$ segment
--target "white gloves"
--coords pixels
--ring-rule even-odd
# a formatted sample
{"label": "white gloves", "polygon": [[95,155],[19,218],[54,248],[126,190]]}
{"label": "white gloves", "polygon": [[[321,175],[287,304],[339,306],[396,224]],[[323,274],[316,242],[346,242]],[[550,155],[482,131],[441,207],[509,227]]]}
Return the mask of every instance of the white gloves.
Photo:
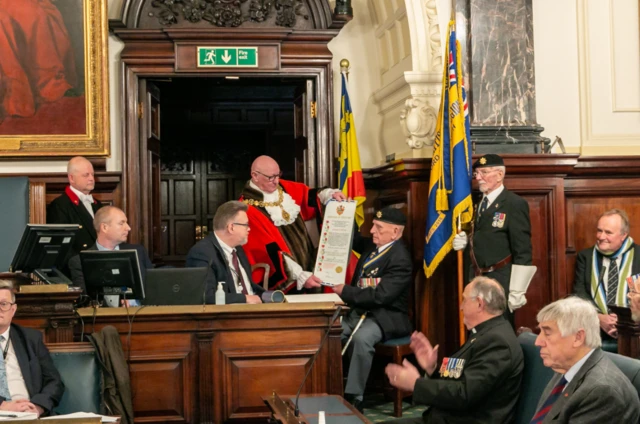
{"label": "white gloves", "polygon": [[306,281],[312,274],[311,272],[305,271],[302,269],[303,268],[287,255],[283,255],[288,274],[290,280],[296,280],[298,290],[302,290]]}
{"label": "white gloves", "polygon": [[527,304],[527,300],[525,296],[525,292],[519,291],[511,291],[509,294],[508,305],[511,312],[513,312],[518,309]]}
{"label": "white gloves", "polygon": [[454,238],[452,243],[454,251],[459,251],[465,249],[468,243],[468,237],[466,233],[467,232],[459,232]]}

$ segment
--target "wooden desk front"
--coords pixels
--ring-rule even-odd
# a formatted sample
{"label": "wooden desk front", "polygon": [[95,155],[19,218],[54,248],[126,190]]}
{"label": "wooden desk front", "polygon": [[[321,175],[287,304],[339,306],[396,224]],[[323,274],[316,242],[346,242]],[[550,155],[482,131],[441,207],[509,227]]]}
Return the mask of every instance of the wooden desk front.
{"label": "wooden desk front", "polygon": [[[94,321],[96,332],[107,325],[114,325],[119,332],[125,354],[129,359],[133,398],[135,421],[147,423],[173,422],[178,423],[211,423],[264,421],[272,415],[261,399],[275,391],[282,393],[296,393],[326,331],[335,307],[333,303],[302,304],[224,305],[129,308],[129,317],[125,308],[99,308]],[[343,390],[340,333],[340,323],[336,321],[303,389],[303,393],[324,393],[342,395]],[[85,322],[85,331],[92,332],[93,309],[84,308],[77,310]],[[130,327],[128,320],[134,321]]]}

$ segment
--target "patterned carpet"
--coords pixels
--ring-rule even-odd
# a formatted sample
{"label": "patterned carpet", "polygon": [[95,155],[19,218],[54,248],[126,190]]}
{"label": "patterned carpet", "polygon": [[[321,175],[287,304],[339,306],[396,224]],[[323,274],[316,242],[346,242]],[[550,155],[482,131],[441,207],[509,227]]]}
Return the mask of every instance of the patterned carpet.
{"label": "patterned carpet", "polygon": [[[393,416],[393,403],[385,399],[384,395],[380,394],[373,394],[364,397],[364,415],[374,423],[397,419]],[[403,401],[402,418],[415,418],[420,417],[425,409],[425,406],[416,406],[406,401],[411,399],[409,398]]]}

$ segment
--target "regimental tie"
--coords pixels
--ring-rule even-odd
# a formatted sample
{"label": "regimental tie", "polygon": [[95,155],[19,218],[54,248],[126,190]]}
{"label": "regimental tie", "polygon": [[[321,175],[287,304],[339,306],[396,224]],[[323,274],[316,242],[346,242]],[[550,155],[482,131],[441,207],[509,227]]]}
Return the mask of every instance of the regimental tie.
{"label": "regimental tie", "polygon": [[[0,354],[0,397],[2,397],[7,401],[11,400],[10,392],[9,392],[7,375],[6,370],[4,354]],[[5,340],[5,336],[0,336],[0,344]]]}
{"label": "regimental tie", "polygon": [[530,424],[538,424],[543,422],[546,416],[552,408],[554,404],[560,397],[567,383],[567,381],[563,375],[558,383],[553,389],[544,403],[531,420]]}
{"label": "regimental tie", "polygon": [[608,276],[607,285],[607,304],[616,304],[616,299],[619,281],[619,275],[618,266],[617,262],[615,258],[611,258],[609,264]]}
{"label": "regimental tie", "polygon": [[477,220],[479,223],[480,218],[482,215],[486,210],[488,206],[488,197],[486,196],[484,196],[479,209],[477,216]]}
{"label": "regimental tie", "polygon": [[246,295],[248,294],[244,281],[242,274],[240,270],[239,263],[237,255],[235,248],[232,252],[232,264],[236,273],[238,280],[239,285],[241,286],[242,292],[242,293]]}

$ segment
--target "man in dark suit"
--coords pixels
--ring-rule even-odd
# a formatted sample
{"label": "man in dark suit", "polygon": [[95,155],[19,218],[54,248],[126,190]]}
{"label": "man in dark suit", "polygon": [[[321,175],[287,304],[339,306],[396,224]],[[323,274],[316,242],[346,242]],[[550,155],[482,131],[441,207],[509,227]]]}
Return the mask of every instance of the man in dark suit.
{"label": "man in dark suit", "polygon": [[225,303],[262,303],[261,296],[265,289],[251,281],[251,266],[242,246],[247,243],[250,230],[247,214],[248,206],[242,202],[236,201],[229,201],[220,206],[217,210],[213,220],[214,231],[191,248],[187,256],[186,267],[206,267],[210,269],[207,278],[205,299],[207,303],[214,303],[215,293],[219,282],[224,282],[222,286],[225,293]]}
{"label": "man in dark suit", "polygon": [[[524,295],[529,281],[511,281],[512,265],[532,265],[531,228],[528,203],[522,198],[504,187],[505,166],[501,157],[494,154],[485,154],[474,163],[474,174],[483,197],[476,209],[476,217],[473,223],[469,253],[471,261],[470,276],[482,275],[499,281],[505,291],[509,309],[505,310],[505,316],[508,320],[513,321],[512,312],[526,303]],[[467,234],[461,231],[453,240],[453,250],[463,250],[467,245]]]}
{"label": "man in dark suit", "polygon": [[[332,288],[347,304],[352,310],[342,321],[343,332],[342,337],[343,345],[353,335],[350,345],[350,362],[344,396],[361,411],[365,386],[373,360],[375,344],[383,340],[407,336],[412,332],[412,325],[409,318],[409,291],[412,279],[412,265],[411,256],[401,237],[407,220],[402,212],[392,207],[387,207],[375,213],[370,239],[356,235],[353,245],[353,250],[361,254],[350,285],[337,285]],[[362,317],[365,317],[359,328],[355,330]]]}
{"label": "man in dark suit", "polygon": [[438,368],[438,346],[433,347],[427,338],[421,333],[415,332],[411,338],[411,347],[421,368],[427,373],[423,378],[419,370],[405,359],[403,365],[389,364],[385,371],[392,385],[402,390],[413,392],[414,403],[430,406],[421,417],[394,421],[392,423],[423,423],[476,424],[510,423],[514,421],[524,365],[524,359],[521,347],[510,325],[502,316],[506,306],[504,290],[495,280],[484,277],[476,277],[465,287],[461,308],[464,314],[464,324],[471,332],[467,341],[452,357],[444,359]]}
{"label": "man in dark suit", "polygon": [[577,297],[569,297],[555,302],[543,308],[537,315],[540,331],[535,344],[540,347],[540,354],[545,366],[552,368],[556,373],[546,387],[539,401],[537,409],[531,424],[550,423],[638,423],[640,419],[640,401],[637,391],[629,380],[611,360],[604,355],[600,347],[601,343],[597,313],[591,302]]}
{"label": "man in dark suit", "polygon": [[47,224],[79,224],[80,226],[73,243],[73,252],[77,253],[90,247],[96,242],[97,235],[93,225],[93,219],[96,211],[103,206],[98,200],[94,199],[91,193],[94,189],[95,183],[93,166],[86,158],[78,156],[71,159],[68,164],[67,168],[69,184],[66,188],[64,194],[53,200],[47,208]]}
{"label": "man in dark suit", "polygon": [[64,392],[64,385],[43,341],[41,332],[33,329],[25,328],[11,322],[17,308],[12,283],[4,280],[0,280],[0,348],[3,354],[0,358],[0,411],[34,412],[41,416],[49,415],[58,404]]}
{"label": "man in dark suit", "polygon": [[602,214],[597,221],[596,246],[581,251],[577,254],[574,287],[574,293],[581,298],[589,300],[595,304],[599,311],[598,316],[602,333],[603,340],[612,340],[617,337],[617,317],[614,313],[609,314],[607,304],[616,304],[629,306],[627,295],[629,290],[626,278],[640,273],[640,248],[633,240],[629,233],[630,229],[628,216],[623,210],[613,209]]}
{"label": "man in dark suit", "polygon": [[[136,250],[143,283],[145,280],[146,274],[146,270],[153,267],[146,250],[142,245],[130,244],[126,243],[127,238],[131,228],[128,224],[126,216],[122,210],[114,206],[105,206],[96,212],[93,224],[95,230],[97,234],[96,242],[87,250],[107,251],[120,250]],[[69,260],[69,266],[73,283],[86,291],[86,287],[79,254]]]}

